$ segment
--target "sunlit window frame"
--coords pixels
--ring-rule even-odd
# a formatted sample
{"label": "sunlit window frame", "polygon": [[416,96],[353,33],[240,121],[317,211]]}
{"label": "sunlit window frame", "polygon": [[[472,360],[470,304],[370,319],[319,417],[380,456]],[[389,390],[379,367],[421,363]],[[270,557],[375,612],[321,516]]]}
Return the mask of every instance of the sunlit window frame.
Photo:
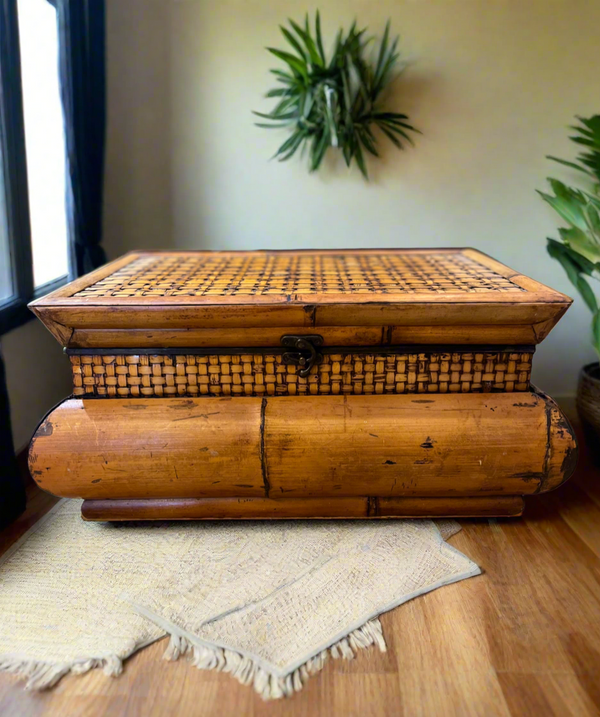
{"label": "sunlit window frame", "polygon": [[0,144],[5,186],[9,257],[12,279],[12,296],[0,304],[0,336],[34,317],[27,308],[28,302],[53,290],[74,278],[74,260],[72,248],[69,242],[69,274],[39,287],[34,287],[28,192],[20,60],[17,8],[17,0],[0,0]]}

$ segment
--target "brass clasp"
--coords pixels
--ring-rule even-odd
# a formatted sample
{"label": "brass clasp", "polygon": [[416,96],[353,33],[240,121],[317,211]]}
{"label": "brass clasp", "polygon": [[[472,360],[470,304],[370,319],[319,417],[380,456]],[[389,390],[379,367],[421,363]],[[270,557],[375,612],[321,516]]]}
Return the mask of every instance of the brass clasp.
{"label": "brass clasp", "polygon": [[298,374],[301,378],[308,376],[313,365],[321,363],[323,359],[322,354],[318,353],[315,347],[321,347],[323,344],[323,337],[319,335],[285,335],[281,337],[281,344],[286,348],[292,348],[296,351],[285,352],[282,357],[283,363],[287,365],[291,364],[299,366]]}

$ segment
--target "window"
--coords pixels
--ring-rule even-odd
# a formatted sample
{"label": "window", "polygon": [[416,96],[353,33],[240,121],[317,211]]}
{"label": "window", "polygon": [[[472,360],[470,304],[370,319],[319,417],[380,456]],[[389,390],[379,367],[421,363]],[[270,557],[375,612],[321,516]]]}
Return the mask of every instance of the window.
{"label": "window", "polygon": [[24,120],[34,285],[39,287],[68,275],[68,255],[66,203],[66,154],[58,71],[58,39],[56,9],[46,0],[18,0],[18,16]]}
{"label": "window", "polygon": [[[10,299],[13,293],[12,278],[10,268],[10,252],[8,228],[6,218],[6,205],[4,181],[3,173],[0,173],[0,305]],[[2,163],[2,156],[0,153],[0,167]]]}
{"label": "window", "polygon": [[18,325],[31,316],[25,306],[31,299],[48,292],[68,280],[70,273],[70,259],[66,207],[66,157],[58,66],[58,35],[56,9],[48,0],[0,0],[1,13],[0,22],[0,206],[0,334]]}

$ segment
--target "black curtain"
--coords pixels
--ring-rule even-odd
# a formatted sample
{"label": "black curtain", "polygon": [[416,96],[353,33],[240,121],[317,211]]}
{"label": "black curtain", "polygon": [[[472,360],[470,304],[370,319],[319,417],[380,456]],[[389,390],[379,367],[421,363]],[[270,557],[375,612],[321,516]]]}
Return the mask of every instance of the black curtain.
{"label": "black curtain", "polygon": [[[59,69],[69,175],[67,198],[73,269],[79,276],[104,263],[106,259],[101,244],[106,104],[105,77],[105,0],[49,0],[57,12],[59,43]],[[16,517],[25,508],[25,493],[14,451],[4,365],[0,354],[0,528]],[[4,4],[0,21],[3,25],[2,30],[7,30]],[[16,22],[9,29],[16,34]]]}
{"label": "black curtain", "polygon": [[4,363],[0,354],[0,529],[17,517],[25,508],[25,490],[20,475],[14,453],[10,417],[8,395],[6,387]]}
{"label": "black curtain", "polygon": [[105,45],[105,0],[48,0],[56,7],[59,35],[59,69],[70,182],[67,199],[74,264],[77,275],[81,275],[105,263],[106,259],[101,243],[106,110]]}

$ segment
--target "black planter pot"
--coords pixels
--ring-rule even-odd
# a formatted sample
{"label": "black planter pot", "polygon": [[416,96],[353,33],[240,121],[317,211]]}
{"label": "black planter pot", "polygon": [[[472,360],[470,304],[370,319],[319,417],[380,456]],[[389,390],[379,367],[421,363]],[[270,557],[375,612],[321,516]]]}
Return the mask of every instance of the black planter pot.
{"label": "black planter pot", "polygon": [[587,444],[596,463],[600,465],[600,363],[592,363],[583,367],[580,373],[577,394],[577,409],[582,422],[585,433]]}
{"label": "black planter pot", "polygon": [[13,448],[13,444],[8,396],[5,379],[4,364],[0,355],[0,530],[15,519],[25,508],[25,489],[20,476]]}

